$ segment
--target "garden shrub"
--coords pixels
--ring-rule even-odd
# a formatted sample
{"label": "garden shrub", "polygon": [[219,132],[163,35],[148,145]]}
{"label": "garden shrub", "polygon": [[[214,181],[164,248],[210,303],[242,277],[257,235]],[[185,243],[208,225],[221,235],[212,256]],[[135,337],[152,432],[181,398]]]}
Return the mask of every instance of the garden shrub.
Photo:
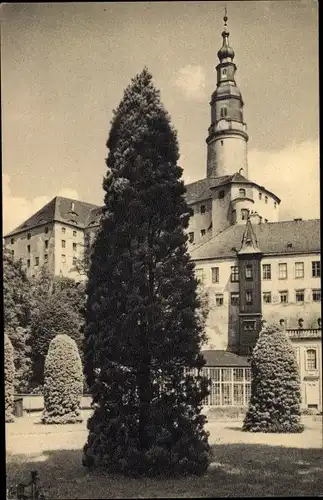
{"label": "garden shrub", "polygon": [[76,423],[82,421],[80,414],[80,408],[83,386],[83,377],[81,360],[75,341],[67,335],[58,335],[51,341],[45,363],[43,392],[44,398],[44,410],[42,416],[42,422],[48,424],[59,424]]}
{"label": "garden shrub", "polygon": [[4,350],[5,364],[4,368],[5,380],[5,422],[11,422],[15,419],[13,417],[14,395],[14,379],[15,375],[14,356],[14,350],[11,341],[6,333],[4,336]]}
{"label": "garden shrub", "polygon": [[260,333],[259,338],[251,356],[251,369],[252,373],[251,396],[248,410],[244,420],[243,430],[247,431],[256,432],[296,433],[304,431],[304,426],[300,424],[301,414],[300,405],[301,401],[300,380],[298,365],[291,342],[286,333],[278,325],[267,325]]}

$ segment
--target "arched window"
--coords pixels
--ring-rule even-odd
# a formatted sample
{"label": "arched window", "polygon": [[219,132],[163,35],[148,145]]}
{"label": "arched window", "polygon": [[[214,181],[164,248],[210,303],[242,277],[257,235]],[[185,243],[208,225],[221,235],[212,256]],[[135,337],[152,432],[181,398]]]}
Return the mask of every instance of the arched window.
{"label": "arched window", "polygon": [[306,352],[306,366],[307,370],[316,370],[317,368],[317,354],[315,349],[308,349]]}
{"label": "arched window", "polygon": [[227,116],[227,109],[226,107],[222,107],[220,111],[220,116],[223,118]]}
{"label": "arched window", "polygon": [[239,196],[241,197],[245,197],[246,195],[246,190],[244,188],[240,188],[239,191]]}

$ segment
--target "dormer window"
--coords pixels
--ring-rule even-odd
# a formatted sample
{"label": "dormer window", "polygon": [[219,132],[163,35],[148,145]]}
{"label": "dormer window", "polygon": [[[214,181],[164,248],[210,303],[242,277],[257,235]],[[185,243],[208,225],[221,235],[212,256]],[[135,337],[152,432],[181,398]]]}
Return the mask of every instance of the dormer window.
{"label": "dormer window", "polygon": [[219,199],[223,199],[225,195],[225,193],[223,190],[219,192]]}
{"label": "dormer window", "polygon": [[206,211],[206,206],[205,205],[201,205],[200,210],[201,214],[204,214]]}
{"label": "dormer window", "polygon": [[246,190],[244,188],[240,188],[239,191],[239,196],[241,197],[245,197],[246,195]]}

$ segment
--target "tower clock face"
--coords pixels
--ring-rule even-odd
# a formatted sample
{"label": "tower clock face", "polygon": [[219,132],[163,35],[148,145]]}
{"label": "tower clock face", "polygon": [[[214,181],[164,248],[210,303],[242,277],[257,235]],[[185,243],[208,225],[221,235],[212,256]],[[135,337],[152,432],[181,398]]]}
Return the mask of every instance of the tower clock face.
{"label": "tower clock face", "polygon": [[226,128],[226,121],[222,119],[222,120],[219,121],[217,125],[217,129],[220,130],[222,130]]}

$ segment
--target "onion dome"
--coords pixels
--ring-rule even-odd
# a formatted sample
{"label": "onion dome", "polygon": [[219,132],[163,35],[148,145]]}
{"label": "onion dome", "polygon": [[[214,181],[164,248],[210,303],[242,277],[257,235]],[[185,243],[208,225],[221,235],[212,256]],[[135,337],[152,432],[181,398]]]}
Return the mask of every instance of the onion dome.
{"label": "onion dome", "polygon": [[231,60],[234,58],[235,54],[233,49],[229,44],[229,32],[227,28],[227,22],[228,18],[226,14],[225,15],[223,19],[224,21],[224,29],[222,33],[223,43],[222,47],[221,48],[218,52],[217,54],[220,61],[221,62],[226,59],[230,58]]}

